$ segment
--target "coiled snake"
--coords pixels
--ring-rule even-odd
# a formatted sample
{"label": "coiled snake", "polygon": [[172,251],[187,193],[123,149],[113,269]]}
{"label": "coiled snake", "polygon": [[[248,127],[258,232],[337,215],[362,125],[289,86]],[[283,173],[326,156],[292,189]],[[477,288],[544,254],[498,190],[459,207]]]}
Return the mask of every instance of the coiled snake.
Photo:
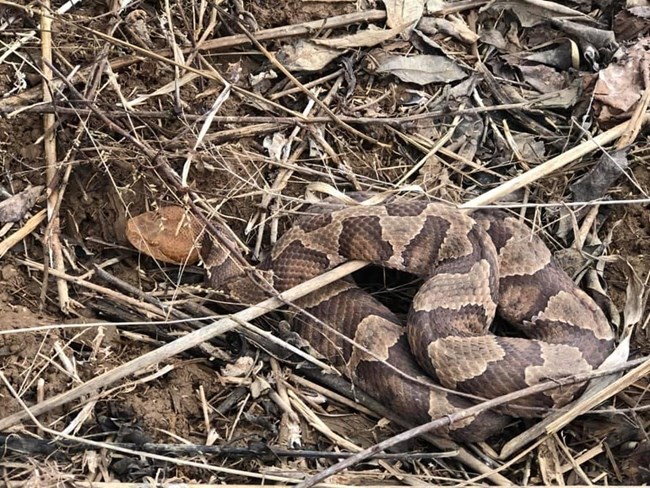
{"label": "coiled snake", "polygon": [[[314,206],[284,234],[258,268],[275,290],[282,292],[348,260],[362,260],[420,276],[424,281],[412,302],[406,326],[387,308],[349,280],[338,281],[296,303],[306,312],[293,319],[294,329],[359,387],[413,423],[423,423],[474,404],[466,398],[438,388],[438,383],[449,389],[490,399],[547,380],[592,370],[600,365],[613,348],[613,333],[604,314],[587,294],[580,290],[552,258],[550,250],[520,220],[499,211],[477,211],[470,214],[447,205],[417,201],[401,201],[374,206]],[[184,259],[200,232],[201,224],[178,207],[164,207],[158,211],[145,213],[128,221],[127,236],[135,247],[157,258],[172,262]],[[232,255],[234,246],[221,246],[213,239],[203,237],[200,253],[206,266],[208,284],[238,303],[254,303],[266,297],[263,291],[241,267],[241,257]],[[499,412],[488,411],[437,433],[463,441],[481,440],[500,431],[509,420],[509,415],[530,416],[530,409],[512,408]],[[556,389],[518,401],[518,406],[559,407],[572,399],[581,385]],[[513,326],[521,337],[500,337],[488,331],[496,313]]]}

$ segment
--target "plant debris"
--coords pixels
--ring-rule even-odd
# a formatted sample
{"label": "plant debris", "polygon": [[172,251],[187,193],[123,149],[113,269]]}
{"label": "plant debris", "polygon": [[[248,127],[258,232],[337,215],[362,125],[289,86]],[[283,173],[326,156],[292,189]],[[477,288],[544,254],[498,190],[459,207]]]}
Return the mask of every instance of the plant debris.
{"label": "plant debris", "polygon": [[[558,2],[550,0],[386,0],[379,2],[286,1],[160,2],[0,2],[0,153],[3,161],[0,244],[0,436],[3,441],[3,478],[7,484],[38,486],[73,483],[183,482],[199,486],[315,482],[321,476],[338,485],[577,484],[611,485],[647,483],[650,332],[647,284],[650,276],[650,181],[648,131],[650,96],[650,6],[647,0]],[[519,421],[484,443],[465,447],[420,431],[414,439],[394,437],[412,426],[400,415],[352,386],[286,326],[279,301],[234,313],[204,283],[204,269],[198,259],[199,234],[211,232],[212,242],[243,251],[252,265],[260,261],[306,206],[324,196],[343,196],[350,191],[388,193],[473,207],[496,205],[526,220],[611,319],[622,344],[608,364],[619,372],[565,410],[550,413],[545,422]],[[167,208],[180,212],[192,237],[149,257],[156,242],[143,243],[126,221],[144,211]],[[350,263],[325,279],[339,279],[351,273],[397,313],[405,314],[417,284],[408,278]],[[380,441],[394,447],[365,458]]]}

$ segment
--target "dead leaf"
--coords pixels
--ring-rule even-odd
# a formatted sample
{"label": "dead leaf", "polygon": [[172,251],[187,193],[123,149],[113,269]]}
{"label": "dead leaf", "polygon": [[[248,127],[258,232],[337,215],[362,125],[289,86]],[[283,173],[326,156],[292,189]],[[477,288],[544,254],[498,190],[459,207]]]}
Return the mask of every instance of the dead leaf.
{"label": "dead leaf", "polygon": [[431,50],[442,52],[444,53],[444,50],[441,45],[419,30],[417,29],[413,29],[411,38],[411,42],[418,50],[426,52]]}
{"label": "dead leaf", "polygon": [[522,132],[518,132],[513,135],[513,139],[516,144],[519,155],[527,162],[538,164],[544,160],[546,146],[543,141],[533,135]]}
{"label": "dead leaf", "polygon": [[432,35],[439,32],[452,37],[467,45],[473,44],[478,40],[479,36],[473,31],[469,27],[461,18],[450,17],[451,20],[431,17],[423,17],[417,25],[418,29],[427,34]]}
{"label": "dead leaf", "polygon": [[535,101],[535,106],[541,108],[563,108],[565,109],[574,106],[577,102],[581,93],[580,80],[576,79],[569,87],[553,93],[547,94]]}
{"label": "dead leaf", "polygon": [[501,50],[505,50],[508,44],[505,38],[502,33],[495,29],[491,28],[489,29],[485,29],[480,32],[480,36],[481,41],[485,43],[493,46]]}
{"label": "dead leaf", "polygon": [[271,159],[278,162],[284,160],[284,156],[287,151],[287,143],[289,142],[287,138],[284,134],[280,132],[276,132],[271,136],[266,136],[263,142],[263,146],[267,151]]}
{"label": "dead leaf", "polygon": [[552,93],[561,90],[566,84],[565,76],[554,69],[550,67],[542,65],[537,65],[535,66],[518,66],[518,69],[522,75],[526,83],[541,93]]}
{"label": "dead leaf", "polygon": [[5,223],[20,221],[32,207],[43,190],[45,186],[32,186],[34,187],[29,187],[21,192],[1,202],[0,203],[0,222]]}
{"label": "dead leaf", "polygon": [[252,398],[256,399],[265,394],[271,390],[271,386],[267,380],[260,376],[257,376],[254,380],[250,386],[250,390]]}
{"label": "dead leaf", "polygon": [[425,0],[383,0],[386,8],[387,16],[387,25],[391,28],[396,28],[402,26],[408,26],[404,31],[402,35],[406,39],[413,29],[424,13]]}
{"label": "dead leaf", "polygon": [[633,7],[627,10],[630,12],[630,13],[641,18],[650,19],[650,6],[640,6],[636,7]]}
{"label": "dead leaf", "polygon": [[618,46],[613,31],[604,30],[569,21],[562,19],[550,19],[550,23],[556,28],[566,33],[592,45],[598,49],[604,49],[615,50]]}
{"label": "dead leaf", "polygon": [[371,25],[368,29],[360,31],[354,34],[337,38],[323,39],[319,39],[312,41],[316,44],[331,48],[340,49],[364,47],[372,47],[395,37],[405,30],[406,26],[401,26],[390,29],[381,29],[376,26]]}
{"label": "dead leaf", "polygon": [[581,12],[557,3],[548,1],[543,4],[534,4],[526,2],[507,0],[498,0],[488,8],[498,11],[510,10],[518,19],[522,27],[529,28],[545,22],[554,17],[572,17],[589,21],[593,20]]}
{"label": "dead leaf", "polygon": [[579,202],[586,202],[599,199],[605,195],[610,187],[615,183],[628,167],[627,154],[627,150],[623,149],[620,150],[610,151],[602,155],[598,163],[587,173],[577,181],[571,185],[571,189],[574,201]]}
{"label": "dead leaf", "polygon": [[443,10],[447,7],[447,3],[443,0],[425,0],[425,10],[426,14],[431,15],[436,14]]}
{"label": "dead leaf", "polygon": [[650,6],[631,7],[627,10],[622,10],[616,14],[612,27],[617,39],[621,42],[625,42],[645,36],[650,32]]}
{"label": "dead leaf", "polygon": [[595,107],[599,110],[598,118],[601,123],[610,121],[611,119],[624,118],[632,112],[642,95],[644,84],[642,74],[645,67],[650,66],[650,41],[646,38],[631,47],[624,53],[619,56],[617,62],[611,64],[605,69],[600,71],[594,90]]}
{"label": "dead leaf", "polygon": [[299,40],[294,43],[285,45],[277,52],[276,57],[289,71],[318,71],[326,67],[332,61],[344,53],[344,51],[324,46],[320,46],[311,41]]}
{"label": "dead leaf", "polygon": [[221,371],[221,374],[226,377],[230,377],[239,378],[246,377],[250,375],[255,365],[254,359],[249,356],[242,356],[237,359],[235,363],[229,363],[224,366]]}
{"label": "dead leaf", "polygon": [[579,53],[576,44],[568,41],[557,44],[554,48],[546,50],[531,53],[521,57],[521,59],[532,62],[540,63],[561,70],[566,70],[572,67],[577,69],[579,66]]}
{"label": "dead leaf", "polygon": [[598,259],[608,263],[613,263],[618,269],[624,273],[627,280],[626,299],[623,315],[624,319],[623,324],[623,335],[627,335],[632,327],[640,322],[644,314],[645,304],[647,298],[644,284],[629,261],[619,255],[612,255],[608,256],[602,256]]}
{"label": "dead leaf", "polygon": [[376,73],[382,73],[391,74],[397,77],[402,81],[422,85],[433,83],[449,82],[459,80],[467,77],[467,74],[455,63],[444,56],[428,55],[403,56],[397,55],[386,55],[381,59],[379,64],[376,69]]}

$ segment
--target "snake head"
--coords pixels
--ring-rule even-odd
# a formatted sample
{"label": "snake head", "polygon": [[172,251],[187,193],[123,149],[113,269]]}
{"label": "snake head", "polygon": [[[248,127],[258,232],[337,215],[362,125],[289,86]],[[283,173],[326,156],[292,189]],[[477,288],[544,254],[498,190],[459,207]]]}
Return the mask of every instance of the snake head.
{"label": "snake head", "polygon": [[160,261],[176,264],[196,264],[199,260],[200,239],[203,226],[198,219],[181,207],[175,206],[166,206],[153,211],[143,213],[128,220],[125,234],[130,243],[138,250]]}

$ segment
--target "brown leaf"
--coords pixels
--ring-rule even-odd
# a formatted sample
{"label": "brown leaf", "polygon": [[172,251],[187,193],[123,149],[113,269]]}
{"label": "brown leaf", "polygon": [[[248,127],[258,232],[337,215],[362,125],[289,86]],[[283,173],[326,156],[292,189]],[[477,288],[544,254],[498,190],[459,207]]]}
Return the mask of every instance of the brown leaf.
{"label": "brown leaf", "polygon": [[623,117],[633,111],[636,105],[641,98],[644,85],[642,74],[645,67],[650,66],[650,41],[646,38],[629,48],[626,53],[620,56],[617,62],[609,65],[606,69],[600,71],[594,90],[595,107],[600,110],[598,118],[602,122],[607,122],[613,118]]}
{"label": "brown leaf", "polygon": [[542,65],[537,65],[535,66],[518,66],[518,69],[527,83],[541,93],[551,93],[556,92],[564,88],[566,83],[565,76],[554,69],[550,67]]}
{"label": "brown leaf", "polygon": [[485,43],[493,46],[501,50],[505,50],[508,44],[505,38],[502,33],[495,29],[491,28],[481,30],[480,35],[481,41]]}
{"label": "brown leaf", "polygon": [[613,24],[613,29],[617,39],[621,42],[632,40],[645,36],[650,32],[650,6],[631,7],[627,10],[622,10],[616,14]]}

